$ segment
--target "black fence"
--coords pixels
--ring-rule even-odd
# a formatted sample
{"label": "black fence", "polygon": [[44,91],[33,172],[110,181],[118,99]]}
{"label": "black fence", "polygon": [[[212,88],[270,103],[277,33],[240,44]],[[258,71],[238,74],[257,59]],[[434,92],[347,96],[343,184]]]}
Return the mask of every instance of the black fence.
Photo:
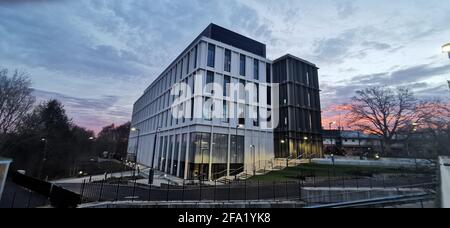
{"label": "black fence", "polygon": [[[388,192],[401,195],[414,189],[422,189],[427,190],[436,188],[434,178],[430,176],[428,177],[419,176],[415,177],[398,175],[390,178],[378,177],[362,177],[358,176],[336,177],[331,175],[323,177],[310,177],[295,181],[253,181],[243,180],[226,183],[217,182],[211,182],[207,185],[198,183],[194,184],[188,181],[186,181],[179,185],[171,185],[170,181],[158,187],[142,185],[134,181],[126,185],[122,184],[123,182],[112,183],[105,180],[98,182],[91,183],[85,182],[80,185],[67,185],[67,187],[80,193],[83,202],[120,201],[192,201],[196,202],[209,201],[259,201],[263,200],[268,201],[298,201],[304,203],[305,205],[345,201],[351,191],[355,194],[351,199],[368,199],[372,197],[381,197]],[[314,194],[313,190],[324,190],[323,192]]]}
{"label": "black fence", "polygon": [[12,172],[10,175],[11,180],[7,182],[4,194],[2,198],[1,207],[20,208],[28,208],[33,207],[48,206],[50,205],[57,208],[76,208],[81,201],[81,195],[46,181],[41,180],[16,172]]}

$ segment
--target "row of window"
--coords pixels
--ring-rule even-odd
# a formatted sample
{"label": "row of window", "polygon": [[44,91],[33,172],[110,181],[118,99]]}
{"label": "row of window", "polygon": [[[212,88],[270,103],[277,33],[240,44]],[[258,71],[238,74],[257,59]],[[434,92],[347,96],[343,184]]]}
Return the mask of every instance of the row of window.
{"label": "row of window", "polygon": [[197,45],[187,52],[187,54],[180,59],[179,62],[175,63],[172,68],[167,71],[164,75],[160,77],[147,89],[145,94],[136,102],[135,106],[135,110],[148,104],[152,102],[156,99],[162,94],[166,91],[170,89],[172,85],[181,80],[185,75],[189,75],[191,71],[197,68],[198,62],[199,50],[199,46]]}
{"label": "row of window", "polygon": [[[170,108],[176,98],[189,98],[184,94],[180,93],[186,90],[180,90],[178,95],[172,95],[171,91],[167,91],[162,95],[158,97],[149,104],[143,107],[139,110],[134,110],[133,115],[133,123],[139,122],[156,114],[166,109]],[[254,86],[251,91],[246,91],[244,87],[248,84],[245,80],[239,79],[239,85],[238,98],[247,102],[255,103],[255,102],[259,104],[260,100],[260,84],[251,82]],[[226,75],[217,75],[222,78],[216,79],[223,82],[223,97],[231,97],[231,87],[229,86],[231,82],[231,77]],[[208,71],[206,77],[206,85],[209,85],[206,92],[212,96],[216,94],[212,86],[216,78],[216,74],[212,71]],[[194,90],[195,78],[195,73],[189,77],[184,79],[182,85],[188,86]],[[272,105],[272,94],[271,87],[265,87],[266,93],[266,102],[268,106]]]}
{"label": "row of window", "polygon": [[[194,119],[195,103],[193,97],[192,99],[182,103],[174,109],[170,109],[160,113],[138,124],[132,124],[143,132],[148,132],[153,131],[159,128],[164,128],[181,125],[188,122],[192,122]],[[261,122],[261,111],[268,112],[263,116],[267,117],[263,120],[268,123],[267,127],[271,127],[272,114],[270,109],[259,108],[255,106],[245,105],[223,100],[221,101],[222,107],[221,114],[223,115],[221,119],[222,123],[230,123],[230,119],[235,117],[238,119],[238,123],[244,125],[246,124],[246,120],[250,120],[254,127],[259,127]],[[216,108],[210,97],[204,97],[203,101],[206,107],[202,115],[204,120],[209,121],[213,121],[213,114]],[[232,109],[230,107],[231,103],[234,107],[234,114],[230,113]],[[178,116],[174,117],[172,112],[176,113]]]}
{"label": "row of window", "polygon": [[[215,68],[216,57],[216,45],[212,44],[208,44],[207,66],[213,68]],[[232,62],[232,54],[231,50],[227,49],[225,49],[224,54],[224,71],[227,72],[231,72]],[[240,53],[239,58],[239,72],[240,76],[246,76],[246,68],[247,56]],[[260,77],[259,72],[260,61],[257,58],[253,59],[253,78],[258,81]],[[267,83],[271,83],[271,65],[268,63],[266,63],[266,81]]]}

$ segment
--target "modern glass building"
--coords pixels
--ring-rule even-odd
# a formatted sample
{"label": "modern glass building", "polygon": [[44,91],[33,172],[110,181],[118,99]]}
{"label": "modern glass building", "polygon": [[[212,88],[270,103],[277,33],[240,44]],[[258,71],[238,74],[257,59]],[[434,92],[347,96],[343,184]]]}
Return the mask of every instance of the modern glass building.
{"label": "modern glass building", "polygon": [[[138,163],[184,179],[198,179],[211,180],[226,176],[231,176],[244,172],[250,173],[269,167],[275,159],[306,153],[321,156],[320,117],[320,108],[317,69],[314,65],[293,56],[286,56],[274,61],[266,59],[266,45],[216,25],[211,24],[183,51],[145,91],[143,95],[136,101],[133,108],[132,127],[137,130],[130,132],[129,153],[135,155]],[[280,115],[284,113],[291,113],[291,110],[302,112],[302,119],[289,115]],[[286,122],[296,127],[291,129],[281,125],[285,117],[289,118]],[[283,85],[293,92],[278,96],[279,90],[283,91]],[[280,143],[291,145],[291,140],[294,150],[286,149]],[[295,93],[298,84],[302,93]],[[301,100],[302,106],[292,105]],[[308,137],[308,140],[301,141],[302,137]],[[300,70],[291,72],[292,67]]]}

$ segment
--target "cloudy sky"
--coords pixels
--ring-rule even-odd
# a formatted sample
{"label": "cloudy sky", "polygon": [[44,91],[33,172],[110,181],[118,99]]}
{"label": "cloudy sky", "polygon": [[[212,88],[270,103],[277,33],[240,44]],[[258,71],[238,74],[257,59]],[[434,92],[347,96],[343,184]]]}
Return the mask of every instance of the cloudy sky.
{"label": "cloudy sky", "polygon": [[312,1],[298,0],[170,0],[0,0],[0,68],[18,69],[28,72],[32,80],[36,95],[40,100],[56,98],[64,103],[70,115],[77,124],[94,130],[111,123],[120,124],[129,120],[133,103],[158,74],[211,22],[233,30],[267,44],[268,58],[273,59],[287,53],[295,55],[313,62],[319,66],[323,106],[325,110],[348,100],[357,89],[370,85],[407,86],[413,88],[417,96],[449,98],[447,81],[450,77],[450,62],[440,50],[442,44],[450,42],[450,4],[441,0],[316,0]]}

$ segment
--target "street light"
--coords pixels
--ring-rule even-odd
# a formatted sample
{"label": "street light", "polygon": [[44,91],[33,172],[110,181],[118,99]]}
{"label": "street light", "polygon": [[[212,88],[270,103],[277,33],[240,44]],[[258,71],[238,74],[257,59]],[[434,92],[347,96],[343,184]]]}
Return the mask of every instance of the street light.
{"label": "street light", "polygon": [[336,124],[336,122],[330,122],[329,125],[329,130],[332,130],[332,125]]}
{"label": "street light", "polygon": [[43,156],[41,167],[39,173],[39,178],[43,178],[43,176],[42,176],[44,171],[45,165],[47,158],[47,139],[42,137],[40,141],[44,143]]}
{"label": "street light", "polygon": [[450,43],[443,45],[442,48],[443,53],[447,53],[450,59]]}
{"label": "street light", "polygon": [[135,170],[134,170],[135,172],[137,167],[137,163],[139,148],[138,148],[139,146],[140,130],[140,129],[134,127],[132,128],[131,129],[132,132],[136,132],[138,133],[136,146],[135,159]]}

